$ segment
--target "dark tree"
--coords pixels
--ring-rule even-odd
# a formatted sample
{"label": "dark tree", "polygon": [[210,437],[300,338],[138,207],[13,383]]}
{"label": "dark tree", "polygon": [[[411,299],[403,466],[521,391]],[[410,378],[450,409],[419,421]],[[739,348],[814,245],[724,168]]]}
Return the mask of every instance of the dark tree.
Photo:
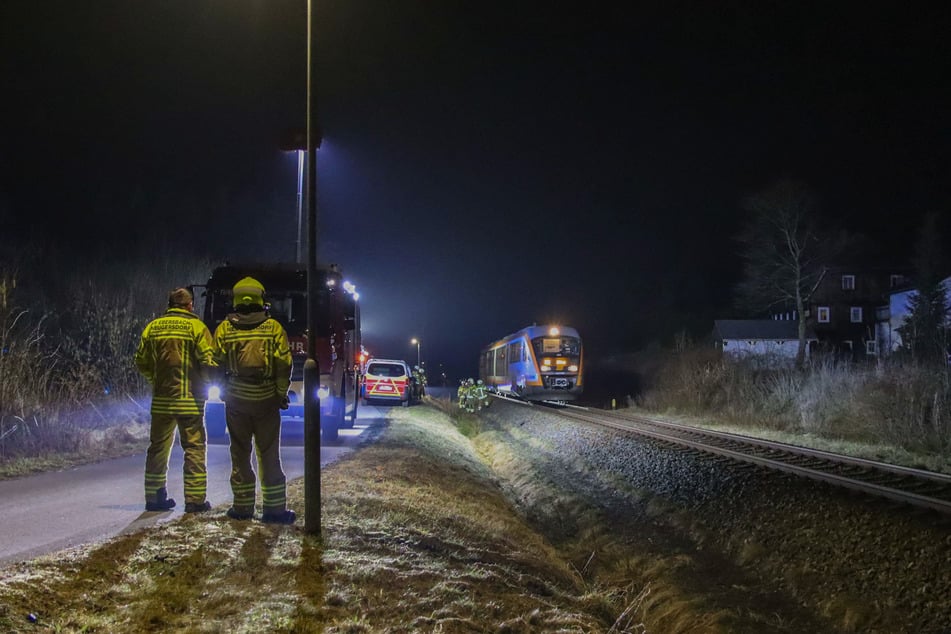
{"label": "dark tree", "polygon": [[947,363],[948,335],[947,317],[949,309],[943,275],[946,269],[942,251],[937,213],[928,213],[924,218],[918,233],[912,262],[915,292],[908,301],[909,317],[900,329],[904,346],[916,360],[926,363]]}
{"label": "dark tree", "polygon": [[799,317],[798,329],[799,343],[795,365],[802,368],[805,358],[806,334],[805,309],[824,273],[829,252],[826,242],[821,239],[816,222],[816,200],[810,189],[802,183],[786,179],[748,197],[743,205],[748,214],[746,224],[738,237],[744,262],[742,279],[737,286],[737,302],[740,307],[757,314],[783,308],[793,308]]}

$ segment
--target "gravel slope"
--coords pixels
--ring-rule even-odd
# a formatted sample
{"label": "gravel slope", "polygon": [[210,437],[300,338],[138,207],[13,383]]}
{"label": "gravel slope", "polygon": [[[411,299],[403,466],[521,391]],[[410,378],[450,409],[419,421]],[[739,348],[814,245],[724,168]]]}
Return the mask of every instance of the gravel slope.
{"label": "gravel slope", "polygon": [[[820,631],[951,633],[951,521],[938,515],[897,507],[806,480],[675,449],[570,422],[542,409],[495,402],[480,414],[482,420],[559,488],[590,501],[606,516],[633,533],[652,533],[671,547],[708,559],[708,566],[696,568],[711,577],[695,581],[704,587],[729,586],[740,595],[760,595],[754,601],[777,599],[777,622],[790,625],[801,617],[794,605],[815,616]],[[520,503],[528,515],[536,514],[542,522],[547,510],[523,495]],[[515,497],[523,486],[511,485]],[[571,531],[563,525],[555,531]],[[711,574],[709,565],[718,566]]]}

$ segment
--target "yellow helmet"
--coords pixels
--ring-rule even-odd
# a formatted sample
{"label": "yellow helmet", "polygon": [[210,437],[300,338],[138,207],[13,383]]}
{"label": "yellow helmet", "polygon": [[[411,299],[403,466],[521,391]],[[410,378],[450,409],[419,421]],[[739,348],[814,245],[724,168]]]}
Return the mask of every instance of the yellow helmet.
{"label": "yellow helmet", "polygon": [[252,277],[245,277],[237,282],[233,288],[233,303],[235,306],[242,305],[252,305],[263,306],[264,303],[263,298],[265,290],[262,284]]}

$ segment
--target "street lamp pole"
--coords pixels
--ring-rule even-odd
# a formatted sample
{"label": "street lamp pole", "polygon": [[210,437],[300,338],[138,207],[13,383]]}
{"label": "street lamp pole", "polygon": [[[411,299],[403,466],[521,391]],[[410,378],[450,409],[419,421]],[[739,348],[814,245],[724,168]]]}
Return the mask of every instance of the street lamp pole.
{"label": "street lamp pole", "polygon": [[318,308],[317,232],[316,167],[316,157],[319,135],[317,125],[314,93],[316,66],[314,62],[316,27],[314,0],[307,0],[307,84],[306,88],[307,208],[307,244],[308,248],[307,267],[307,357],[304,367],[304,442],[305,446],[304,483],[304,529],[306,533],[319,536],[321,528],[320,457],[320,404],[318,394],[320,376],[316,343]]}
{"label": "street lamp pole", "polygon": [[297,197],[297,230],[296,253],[296,262],[299,263],[303,262],[302,257],[303,194],[304,179],[305,149],[297,149],[298,161],[298,174]]}
{"label": "street lamp pole", "polygon": [[417,366],[418,368],[421,364],[420,357],[420,340],[416,338],[413,338],[410,343],[416,345],[417,349]]}

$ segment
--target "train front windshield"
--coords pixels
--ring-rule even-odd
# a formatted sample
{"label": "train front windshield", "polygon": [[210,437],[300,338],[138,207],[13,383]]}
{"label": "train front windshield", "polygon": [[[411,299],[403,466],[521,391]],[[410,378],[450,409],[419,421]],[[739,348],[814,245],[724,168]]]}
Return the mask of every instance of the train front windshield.
{"label": "train front windshield", "polygon": [[563,336],[559,337],[547,337],[537,337],[532,341],[536,357],[551,356],[560,356],[576,358],[580,356],[581,346],[580,338]]}

